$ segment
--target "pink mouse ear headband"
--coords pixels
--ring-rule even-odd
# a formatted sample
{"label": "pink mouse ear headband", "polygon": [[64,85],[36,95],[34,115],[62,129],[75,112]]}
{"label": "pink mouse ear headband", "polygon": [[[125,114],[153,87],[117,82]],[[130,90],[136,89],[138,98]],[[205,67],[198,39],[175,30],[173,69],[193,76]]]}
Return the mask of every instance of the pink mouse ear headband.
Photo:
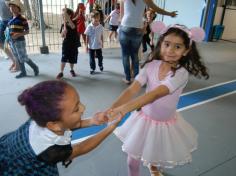
{"label": "pink mouse ear headband", "polygon": [[182,30],[188,34],[190,41],[190,46],[192,43],[192,41],[199,42],[201,42],[205,37],[205,32],[202,28],[198,27],[194,27],[190,29],[182,25],[178,25],[178,24],[166,26],[165,25],[163,22],[159,21],[155,21],[151,24],[151,28],[152,32],[157,33],[159,35],[161,35],[165,33],[171,28],[177,28],[181,30]]}

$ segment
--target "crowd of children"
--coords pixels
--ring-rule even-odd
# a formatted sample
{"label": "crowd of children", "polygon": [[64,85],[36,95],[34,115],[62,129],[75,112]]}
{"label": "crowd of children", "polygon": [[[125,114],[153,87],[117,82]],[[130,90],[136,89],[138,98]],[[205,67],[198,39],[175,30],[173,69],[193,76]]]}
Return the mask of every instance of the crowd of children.
{"label": "crowd of children", "polygon": [[[176,110],[177,105],[180,96],[188,81],[189,74],[198,77],[209,77],[206,66],[202,62],[195,43],[202,41],[204,36],[204,31],[200,28],[189,29],[181,25],[165,26],[162,22],[152,26],[156,15],[154,9],[148,9],[145,13],[144,32],[136,29],[142,38],[143,53],[147,51],[147,45],[150,46],[151,51],[140,72],[135,72],[135,77],[132,83],[130,76],[127,80],[131,84],[114,102],[108,111],[97,113],[92,119],[80,120],[85,108],[80,101],[80,97],[73,86],[61,80],[45,81],[23,91],[18,98],[19,103],[25,107],[30,119],[17,130],[0,138],[1,153],[0,160],[0,175],[16,175],[20,174],[45,175],[58,175],[56,163],[61,162],[66,166],[77,156],[87,153],[100,144],[116,127],[126,113],[132,112],[130,118],[114,132],[123,142],[122,150],[127,153],[128,176],[139,176],[139,167],[141,160],[149,168],[151,176],[162,176],[160,169],[174,167],[191,161],[191,152],[197,149],[197,133],[191,125],[186,122]],[[75,12],[66,7],[62,10],[63,23],[61,27],[60,32],[63,39],[62,48],[61,67],[56,79],[62,79],[65,66],[69,63],[71,76],[76,77],[73,65],[77,63],[78,49],[81,45],[80,37],[82,36],[86,50],[89,56],[90,70],[91,75],[96,74],[96,58],[98,58],[98,64],[100,71],[104,70],[102,53],[104,24],[109,20],[109,41],[113,34],[117,41],[120,15],[120,4],[115,4],[115,9],[111,11],[105,19],[101,7],[97,3],[93,4],[89,18],[86,19],[85,12],[86,8],[83,3],[79,3]],[[33,70],[36,77],[39,73],[39,68],[27,55],[24,35],[30,33],[27,21],[22,15],[24,7],[20,0],[11,0],[7,3],[13,16],[8,23],[7,40],[15,57],[19,63],[20,71],[16,78],[27,77],[24,63],[28,64]],[[102,124],[114,120],[106,129],[92,137],[78,144],[71,145],[71,130],[89,126]],[[146,92],[141,96],[134,98],[141,90],[146,84]],[[160,36],[155,47],[154,43],[154,31]],[[176,12],[172,12],[168,15],[176,16]],[[127,28],[123,27],[123,33],[127,33]],[[9,152],[8,147],[14,152]],[[89,21],[87,27],[85,21]]]}

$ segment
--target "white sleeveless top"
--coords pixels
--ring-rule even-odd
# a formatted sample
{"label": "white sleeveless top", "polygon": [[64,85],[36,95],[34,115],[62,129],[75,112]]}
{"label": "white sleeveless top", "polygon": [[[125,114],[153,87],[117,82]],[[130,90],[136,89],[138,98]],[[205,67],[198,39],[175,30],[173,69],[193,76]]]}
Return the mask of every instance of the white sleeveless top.
{"label": "white sleeveless top", "polygon": [[143,0],[135,0],[135,4],[131,1],[133,0],[123,0],[124,2],[124,15],[121,22],[121,25],[126,27],[141,28],[143,27],[143,17],[145,6],[145,4]]}

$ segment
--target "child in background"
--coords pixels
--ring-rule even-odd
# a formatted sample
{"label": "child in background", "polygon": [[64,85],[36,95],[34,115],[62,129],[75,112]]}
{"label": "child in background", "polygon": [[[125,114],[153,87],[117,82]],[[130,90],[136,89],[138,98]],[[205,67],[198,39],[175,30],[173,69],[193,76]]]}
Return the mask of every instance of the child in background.
{"label": "child in background", "polygon": [[115,35],[114,40],[117,41],[117,35],[118,35],[117,31],[120,21],[119,22],[120,18],[120,4],[117,3],[115,7],[115,11],[114,9],[107,17],[104,22],[105,24],[109,19],[109,31],[110,29],[108,39],[109,43],[111,40],[111,38],[113,34]]}
{"label": "child in background", "polygon": [[81,142],[71,145],[71,138],[72,130],[74,129],[87,127],[93,125],[99,125],[107,122],[107,117],[96,115],[92,118],[85,119],[81,119],[86,107],[81,103],[79,95],[74,87],[65,82],[58,80],[54,80],[52,81],[45,81],[37,84],[32,87],[25,90],[18,96],[19,103],[24,106],[30,118],[30,119],[16,130],[1,137],[0,140],[0,175],[5,176],[22,175],[59,176],[57,165],[57,163],[61,162],[67,167],[75,157],[88,153],[100,144],[116,127],[121,119],[121,115],[116,123],[111,124],[102,131],[95,135]]}
{"label": "child in background", "polygon": [[94,3],[93,10],[94,13],[95,11],[99,12],[100,16],[100,23],[104,28],[104,15],[103,11],[101,7],[98,3]]}
{"label": "child in background", "polygon": [[[200,28],[196,28],[188,29],[184,26],[180,25],[174,25],[166,27],[162,25],[162,29],[155,30],[160,36],[156,47],[142,67],[142,69],[133,82],[118,98],[111,107],[113,108],[109,113],[109,117],[117,113],[125,114],[134,110],[139,109],[138,111],[134,111],[123,125],[116,130],[115,134],[120,138],[123,143],[122,150],[128,154],[127,162],[128,166],[128,176],[139,176],[139,169],[141,160],[149,168],[151,176],[163,176],[159,169],[170,168],[191,162],[191,152],[197,149],[197,139],[198,135],[194,128],[187,122],[183,118],[176,110],[180,96],[188,81],[189,74],[198,77],[205,77],[207,80],[209,76],[205,67],[200,58],[195,42],[199,42],[204,39],[204,31]],[[141,91],[141,87],[146,85],[146,93],[136,98],[133,98]],[[157,23],[157,27],[161,25]]]}
{"label": "child in background", "polygon": [[103,27],[100,23],[100,16],[99,12],[95,11],[90,14],[92,22],[91,20],[91,22],[87,27],[85,31],[86,36],[86,50],[89,54],[90,62],[90,74],[95,74],[96,67],[95,56],[98,58],[98,65],[100,69],[100,71],[104,71],[103,62],[102,50],[103,46]]}
{"label": "child in background", "polygon": [[6,1],[8,5],[13,16],[13,18],[9,20],[8,25],[8,29],[9,29],[6,34],[9,41],[9,44],[11,48],[13,54],[19,64],[20,69],[20,73],[14,78],[22,78],[27,76],[27,75],[24,63],[26,62],[33,70],[36,77],[39,73],[39,70],[37,65],[28,57],[26,49],[26,44],[24,35],[30,34],[29,33],[29,28],[27,20],[20,14],[24,12],[24,6],[21,2],[20,0],[9,0],[11,1]]}
{"label": "child in background", "polygon": [[77,31],[79,39],[79,41],[81,41],[80,38],[81,34],[82,36],[84,43],[86,42],[86,35],[84,33],[86,28],[85,23],[86,20],[85,15],[85,7],[83,3],[79,3],[76,10],[75,14],[75,18],[74,16],[73,21],[77,21]]}
{"label": "child in background", "polygon": [[147,43],[150,46],[151,50],[152,52],[154,48],[154,34],[151,30],[151,27],[150,26],[152,22],[153,22],[156,17],[156,15],[154,11],[150,8],[146,11],[145,15],[144,28],[145,29],[142,41],[143,52],[146,52],[147,50]]}
{"label": "child in background", "polygon": [[64,24],[62,24],[60,32],[63,39],[62,48],[62,53],[60,73],[58,74],[56,78],[59,79],[61,79],[64,75],[63,73],[66,63],[69,63],[70,65],[70,73],[72,77],[76,77],[76,74],[74,70],[74,64],[78,63],[77,62],[78,52],[78,45],[79,41],[77,33],[76,24],[76,22],[72,20],[74,14],[72,10],[68,8],[64,8],[63,10],[62,17],[63,15]]}

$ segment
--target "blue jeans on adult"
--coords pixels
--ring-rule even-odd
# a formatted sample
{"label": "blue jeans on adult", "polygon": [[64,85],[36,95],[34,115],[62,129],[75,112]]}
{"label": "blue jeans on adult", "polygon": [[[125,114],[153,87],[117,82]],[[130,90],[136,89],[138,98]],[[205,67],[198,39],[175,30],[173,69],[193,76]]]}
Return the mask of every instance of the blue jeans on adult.
{"label": "blue jeans on adult", "polygon": [[138,53],[142,40],[143,33],[141,29],[137,28],[135,28],[120,26],[119,31],[119,40],[121,45],[122,55],[122,60],[125,74],[126,78],[127,81],[131,81],[130,58],[131,57],[133,72],[134,72],[134,78],[139,72],[139,64]]}

